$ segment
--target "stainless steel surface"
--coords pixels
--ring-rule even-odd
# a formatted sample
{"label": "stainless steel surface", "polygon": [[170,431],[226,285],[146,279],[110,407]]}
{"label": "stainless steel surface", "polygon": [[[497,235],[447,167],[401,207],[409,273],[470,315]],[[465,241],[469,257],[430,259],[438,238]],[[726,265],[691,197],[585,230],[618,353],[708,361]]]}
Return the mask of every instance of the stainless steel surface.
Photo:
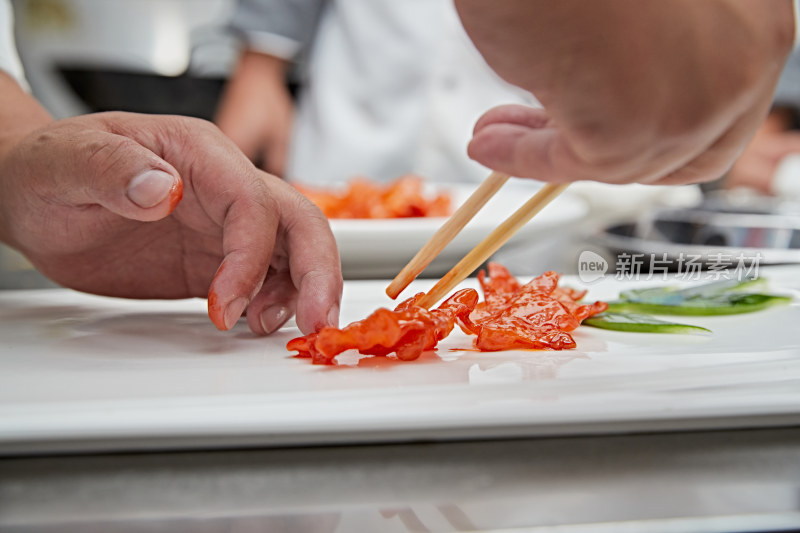
{"label": "stainless steel surface", "polygon": [[615,531],[789,531],[800,527],[800,428],[716,432],[626,435],[599,437],[380,446],[345,447],[7,459],[0,462],[0,530],[5,532],[264,531],[274,532],[425,531]]}
{"label": "stainless steel surface", "polygon": [[666,259],[677,263],[681,257],[692,256],[702,258],[703,263],[720,262],[725,257],[733,268],[738,258],[757,258],[761,265],[800,263],[800,205],[793,202],[756,196],[741,196],[721,193],[707,197],[697,208],[663,209],[640,214],[639,219],[612,224],[597,235],[595,242],[615,253],[640,254]]}

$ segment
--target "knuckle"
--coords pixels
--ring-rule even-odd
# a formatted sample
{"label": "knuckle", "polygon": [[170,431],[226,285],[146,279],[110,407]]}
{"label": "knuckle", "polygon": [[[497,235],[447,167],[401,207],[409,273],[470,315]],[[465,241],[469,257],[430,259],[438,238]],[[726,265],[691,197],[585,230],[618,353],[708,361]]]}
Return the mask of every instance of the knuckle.
{"label": "knuckle", "polygon": [[92,170],[94,170],[96,176],[103,176],[113,171],[125,162],[127,156],[140,145],[127,137],[113,136],[104,136],[101,138],[87,140],[86,151],[87,155],[86,160]]}

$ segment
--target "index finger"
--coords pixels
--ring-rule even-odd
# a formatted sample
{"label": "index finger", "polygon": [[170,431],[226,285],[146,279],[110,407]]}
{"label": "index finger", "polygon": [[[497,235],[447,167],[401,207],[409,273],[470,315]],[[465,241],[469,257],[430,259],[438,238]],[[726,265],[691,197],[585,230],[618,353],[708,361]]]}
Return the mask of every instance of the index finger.
{"label": "index finger", "polygon": [[296,308],[296,322],[299,329],[304,333],[316,331],[325,326],[337,326],[343,284],[340,259],[334,236],[328,221],[318,208],[293,187],[284,183],[284,191],[287,196],[285,204],[294,208],[281,210],[281,223],[284,228],[291,279],[298,292]]}

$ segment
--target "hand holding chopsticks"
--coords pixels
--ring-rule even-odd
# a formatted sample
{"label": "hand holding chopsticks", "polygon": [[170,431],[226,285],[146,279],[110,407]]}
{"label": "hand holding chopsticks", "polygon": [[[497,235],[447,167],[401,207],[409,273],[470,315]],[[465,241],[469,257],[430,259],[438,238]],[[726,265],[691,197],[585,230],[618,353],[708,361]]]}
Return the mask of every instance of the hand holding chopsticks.
{"label": "hand holding chopsticks", "polygon": [[[418,301],[417,305],[427,308],[434,304],[483,263],[550,202],[566,189],[569,184],[546,184],[529,200],[494,230],[438,281],[434,287]],[[385,292],[394,299],[438,254],[477,213],[507,180],[508,176],[494,172],[453,215],[398,275],[389,286]]]}

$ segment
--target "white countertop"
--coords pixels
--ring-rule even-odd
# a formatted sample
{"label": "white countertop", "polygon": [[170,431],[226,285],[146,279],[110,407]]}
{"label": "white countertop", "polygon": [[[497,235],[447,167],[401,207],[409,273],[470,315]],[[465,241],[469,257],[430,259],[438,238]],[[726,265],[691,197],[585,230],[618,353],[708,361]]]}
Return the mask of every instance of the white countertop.
{"label": "white countertop", "polygon": [[[320,367],[292,357],[283,346],[299,332],[290,324],[271,338],[255,338],[242,322],[232,332],[218,333],[206,318],[204,301],[133,301],[99,297],[59,289],[0,292],[0,452],[7,454],[70,451],[93,451],[326,444],[601,434],[635,431],[703,429],[795,425],[800,421],[800,304],[737,316],[684,319],[714,330],[711,336],[673,336],[612,332],[582,327],[575,335],[579,348],[562,352],[515,351],[483,354],[470,350],[470,339],[456,330],[437,350],[412,363],[347,356],[339,367]],[[342,323],[362,318],[379,306],[392,304],[382,293],[386,282],[346,282]],[[767,274],[775,289],[797,295],[800,285],[799,267],[770,269]],[[590,286],[589,299],[613,298],[625,283],[609,278]],[[410,290],[422,290],[430,283],[422,281]]]}

